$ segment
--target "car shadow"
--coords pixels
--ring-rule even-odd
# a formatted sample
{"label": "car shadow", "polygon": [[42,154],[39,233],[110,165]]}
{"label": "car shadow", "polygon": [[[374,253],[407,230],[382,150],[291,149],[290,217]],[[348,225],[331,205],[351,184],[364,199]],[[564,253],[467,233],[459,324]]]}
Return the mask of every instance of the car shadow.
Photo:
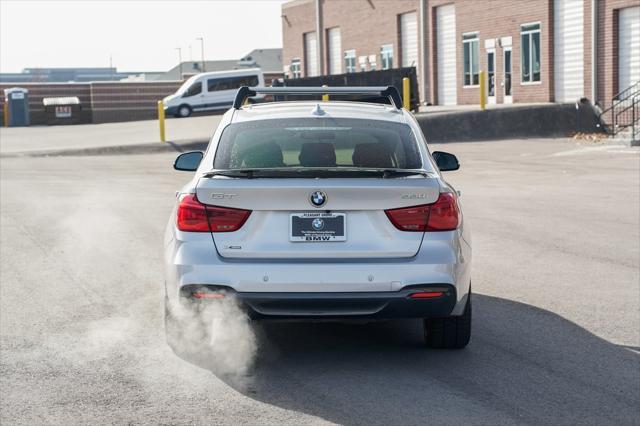
{"label": "car shadow", "polygon": [[[339,323],[299,323],[265,322],[259,324],[259,357],[243,384],[218,376],[240,392],[253,399],[341,424],[501,424],[524,423],[547,424],[638,424],[640,420],[640,356],[632,350],[608,342],[551,312],[521,303],[482,295],[474,295],[474,312],[472,340],[469,346],[461,351],[429,350],[423,346],[421,322],[414,320],[361,324]],[[200,360],[193,362],[214,372],[215,360]]]}

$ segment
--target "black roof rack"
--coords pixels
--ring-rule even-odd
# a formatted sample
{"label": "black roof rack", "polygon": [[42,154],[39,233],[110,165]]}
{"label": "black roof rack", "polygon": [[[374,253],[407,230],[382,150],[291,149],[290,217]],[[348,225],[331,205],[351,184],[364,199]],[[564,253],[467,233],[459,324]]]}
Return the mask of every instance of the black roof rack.
{"label": "black roof rack", "polygon": [[364,95],[384,97],[388,98],[391,104],[398,109],[402,109],[402,100],[399,92],[397,88],[393,86],[378,86],[368,87],[364,86],[358,87],[253,87],[241,86],[237,92],[233,104],[233,108],[237,109],[241,108],[246,99],[257,95],[258,93],[263,94],[288,95],[305,95],[314,94],[321,95],[325,94],[344,95],[355,95],[359,94]]}

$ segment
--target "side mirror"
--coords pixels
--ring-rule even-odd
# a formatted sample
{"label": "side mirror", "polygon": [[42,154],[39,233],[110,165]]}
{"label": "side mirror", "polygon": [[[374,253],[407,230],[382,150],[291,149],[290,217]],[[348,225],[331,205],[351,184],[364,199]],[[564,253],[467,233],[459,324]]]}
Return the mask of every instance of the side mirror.
{"label": "side mirror", "polygon": [[174,163],[174,169],[180,171],[196,171],[203,157],[203,152],[199,151],[193,151],[181,154],[177,157]]}
{"label": "side mirror", "polygon": [[457,157],[455,155],[445,152],[437,151],[433,151],[432,155],[440,171],[451,171],[458,170],[460,167]]}

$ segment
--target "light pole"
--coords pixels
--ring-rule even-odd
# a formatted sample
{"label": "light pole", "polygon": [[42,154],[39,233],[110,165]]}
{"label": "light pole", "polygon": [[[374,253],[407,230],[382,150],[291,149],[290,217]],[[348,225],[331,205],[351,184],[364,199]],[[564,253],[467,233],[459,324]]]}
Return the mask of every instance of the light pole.
{"label": "light pole", "polygon": [[174,49],[178,51],[179,61],[179,80],[183,80],[182,63],[181,49],[182,48],[178,47]]}
{"label": "light pole", "polygon": [[202,37],[197,37],[197,41],[198,39],[201,43],[201,47],[202,65],[202,72],[204,72],[206,71],[205,67],[204,50],[204,38]]}

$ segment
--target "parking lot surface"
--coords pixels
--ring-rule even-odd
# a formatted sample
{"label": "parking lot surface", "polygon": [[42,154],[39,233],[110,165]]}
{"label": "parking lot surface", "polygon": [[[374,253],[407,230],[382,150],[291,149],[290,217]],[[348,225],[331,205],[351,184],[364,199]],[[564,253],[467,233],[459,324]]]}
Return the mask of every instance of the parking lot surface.
{"label": "parking lot surface", "polygon": [[174,194],[190,176],[170,169],[174,156],[169,154],[1,159],[0,282],[1,424],[155,423],[299,424],[638,424],[640,416],[640,151],[636,148],[582,145],[565,140],[516,140],[431,146],[458,155],[462,167],[446,176],[461,191],[465,214],[473,229],[473,330],[471,343],[464,351],[425,350],[418,321],[396,321],[373,324],[315,323],[270,323],[257,326],[258,350],[254,365],[242,376],[218,374],[214,357],[184,358],[173,353],[164,341],[162,243],[164,226],[171,211]]}
{"label": "parking lot surface", "polygon": [[[159,132],[159,125],[157,120],[138,121],[97,124],[50,126],[15,127],[10,128],[0,127],[0,154],[5,155],[10,154],[36,152],[46,152],[54,150],[75,150],[125,146],[132,145],[160,145]],[[222,117],[221,115],[207,115],[182,119],[169,118],[165,121],[166,133],[166,140],[172,142],[178,142],[198,140],[208,140]]]}

